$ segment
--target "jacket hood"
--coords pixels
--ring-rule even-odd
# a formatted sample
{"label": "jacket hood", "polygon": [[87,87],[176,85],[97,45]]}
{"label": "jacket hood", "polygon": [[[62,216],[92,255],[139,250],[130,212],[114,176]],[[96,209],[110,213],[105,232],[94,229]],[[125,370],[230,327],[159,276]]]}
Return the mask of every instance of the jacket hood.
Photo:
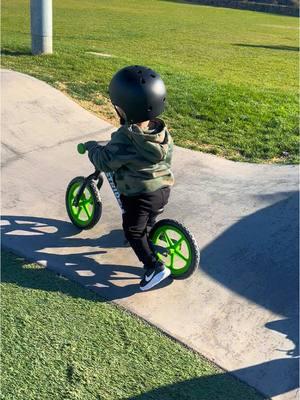
{"label": "jacket hood", "polygon": [[153,126],[143,131],[138,125],[134,124],[130,126],[126,129],[126,133],[129,138],[133,143],[139,153],[145,158],[151,162],[159,162],[163,160],[167,154],[170,143],[170,138],[164,122],[159,119],[155,119],[151,121]]}
{"label": "jacket hood", "polygon": [[166,129],[165,124],[162,120],[158,119],[155,119],[151,121],[152,125],[152,127],[147,129],[142,129],[137,125],[135,124],[131,126],[132,131],[133,135],[142,135],[145,141],[149,141],[155,143],[163,143],[164,139],[165,139]]}

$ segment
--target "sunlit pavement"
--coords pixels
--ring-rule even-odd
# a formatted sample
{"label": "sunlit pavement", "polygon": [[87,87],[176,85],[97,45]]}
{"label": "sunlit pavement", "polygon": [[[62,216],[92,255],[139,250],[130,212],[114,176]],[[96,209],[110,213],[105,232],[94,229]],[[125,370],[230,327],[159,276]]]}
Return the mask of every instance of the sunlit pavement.
{"label": "sunlit pavement", "polygon": [[142,270],[130,248],[125,247],[118,206],[107,184],[102,189],[103,215],[99,224],[92,230],[80,232],[73,227],[66,214],[64,195],[68,183],[74,176],[90,174],[93,169],[86,156],[79,156],[76,151],[77,143],[89,140],[108,140],[113,127],[85,110],[55,89],[33,78],[7,70],[2,70],[2,240],[4,246],[29,259],[37,261],[122,305],[191,347],[267,395],[277,399],[295,399],[298,379],[298,303],[298,167],[237,163],[189,150],[176,147],[173,166],[176,182],[164,216],[177,219],[187,225],[197,238],[201,251],[200,269],[191,279],[171,282],[149,292],[140,292],[138,286]]}

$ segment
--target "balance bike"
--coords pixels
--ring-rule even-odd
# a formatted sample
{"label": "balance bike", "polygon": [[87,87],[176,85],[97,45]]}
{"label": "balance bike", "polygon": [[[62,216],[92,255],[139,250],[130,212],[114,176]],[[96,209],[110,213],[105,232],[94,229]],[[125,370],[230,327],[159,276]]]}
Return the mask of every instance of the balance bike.
{"label": "balance bike", "polygon": [[[178,279],[183,279],[191,276],[198,267],[200,259],[200,252],[196,241],[192,233],[181,223],[175,220],[169,219],[160,219],[152,228],[149,234],[149,240],[156,255],[157,259],[163,262],[165,266],[171,270],[171,277]],[[104,179],[103,174],[106,178],[123,213],[123,209],[119,193],[116,186],[113,173],[109,172],[103,173],[97,170],[87,177],[78,176],[73,179],[67,187],[65,201],[68,215],[72,223],[79,229],[84,230],[93,228],[100,220],[102,213],[102,202],[100,192]],[[77,146],[78,153],[83,154],[87,151],[85,147],[82,143]]]}

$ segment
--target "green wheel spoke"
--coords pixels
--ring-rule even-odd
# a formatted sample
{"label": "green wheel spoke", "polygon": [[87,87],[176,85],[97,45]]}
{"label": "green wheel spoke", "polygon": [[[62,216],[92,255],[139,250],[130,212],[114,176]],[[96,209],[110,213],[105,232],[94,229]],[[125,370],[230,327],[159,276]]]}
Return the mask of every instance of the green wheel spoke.
{"label": "green wheel spoke", "polygon": [[79,216],[82,210],[82,208],[80,205],[78,208],[78,211],[76,215],[76,218],[79,218]]}
{"label": "green wheel spoke", "polygon": [[87,209],[86,204],[84,204],[83,206],[83,210],[84,209],[86,213],[88,218],[90,219],[91,215],[89,212],[88,207]]}
{"label": "green wheel spoke", "polygon": [[76,207],[74,204],[76,196],[75,193],[71,198],[71,205],[74,207]]}
{"label": "green wheel spoke", "polygon": [[171,258],[171,262],[170,267],[171,269],[174,268],[174,253],[172,253],[170,257]]}
{"label": "green wheel spoke", "polygon": [[161,253],[157,253],[157,255],[158,259],[162,261],[164,259],[162,254]]}
{"label": "green wheel spoke", "polygon": [[159,235],[158,239],[164,242],[166,242],[165,232],[163,232]]}
{"label": "green wheel spoke", "polygon": [[[189,243],[189,239],[185,236],[184,232],[179,227],[175,227],[171,225],[166,224],[159,227],[154,233],[151,240],[153,244],[164,248],[169,254],[167,258],[161,254],[163,252],[160,250],[156,250],[156,254],[159,260],[163,261],[167,267],[171,270],[173,277],[179,277],[189,270],[192,260],[192,253],[191,244]],[[161,242],[164,241],[163,247],[161,243]]]}
{"label": "green wheel spoke", "polygon": [[185,239],[184,237],[181,237],[174,246],[176,252],[177,250],[178,252],[178,249],[181,244]]}
{"label": "green wheel spoke", "polygon": [[178,251],[175,251],[175,254],[186,262],[189,260],[188,258],[184,257],[182,253]]}
{"label": "green wheel spoke", "polygon": [[168,244],[168,247],[171,247],[173,244],[171,240],[167,234],[166,231],[162,234],[164,234],[164,238],[165,237]]}
{"label": "green wheel spoke", "polygon": [[97,214],[95,210],[97,205],[93,196],[93,192],[91,188],[87,187],[78,200],[77,206],[74,205],[74,202],[81,187],[82,183],[79,181],[73,184],[70,188],[68,194],[67,202],[68,212],[71,214],[70,218],[74,224],[80,227],[88,227],[92,223],[94,218]]}

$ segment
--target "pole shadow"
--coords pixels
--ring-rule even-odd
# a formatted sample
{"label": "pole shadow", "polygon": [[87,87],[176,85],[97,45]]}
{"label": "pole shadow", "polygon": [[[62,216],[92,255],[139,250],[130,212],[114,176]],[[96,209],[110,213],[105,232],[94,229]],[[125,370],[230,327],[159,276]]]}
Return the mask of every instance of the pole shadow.
{"label": "pole shadow", "polygon": [[13,50],[5,48],[4,47],[1,51],[1,55],[6,56],[32,56],[30,49],[22,50]]}

